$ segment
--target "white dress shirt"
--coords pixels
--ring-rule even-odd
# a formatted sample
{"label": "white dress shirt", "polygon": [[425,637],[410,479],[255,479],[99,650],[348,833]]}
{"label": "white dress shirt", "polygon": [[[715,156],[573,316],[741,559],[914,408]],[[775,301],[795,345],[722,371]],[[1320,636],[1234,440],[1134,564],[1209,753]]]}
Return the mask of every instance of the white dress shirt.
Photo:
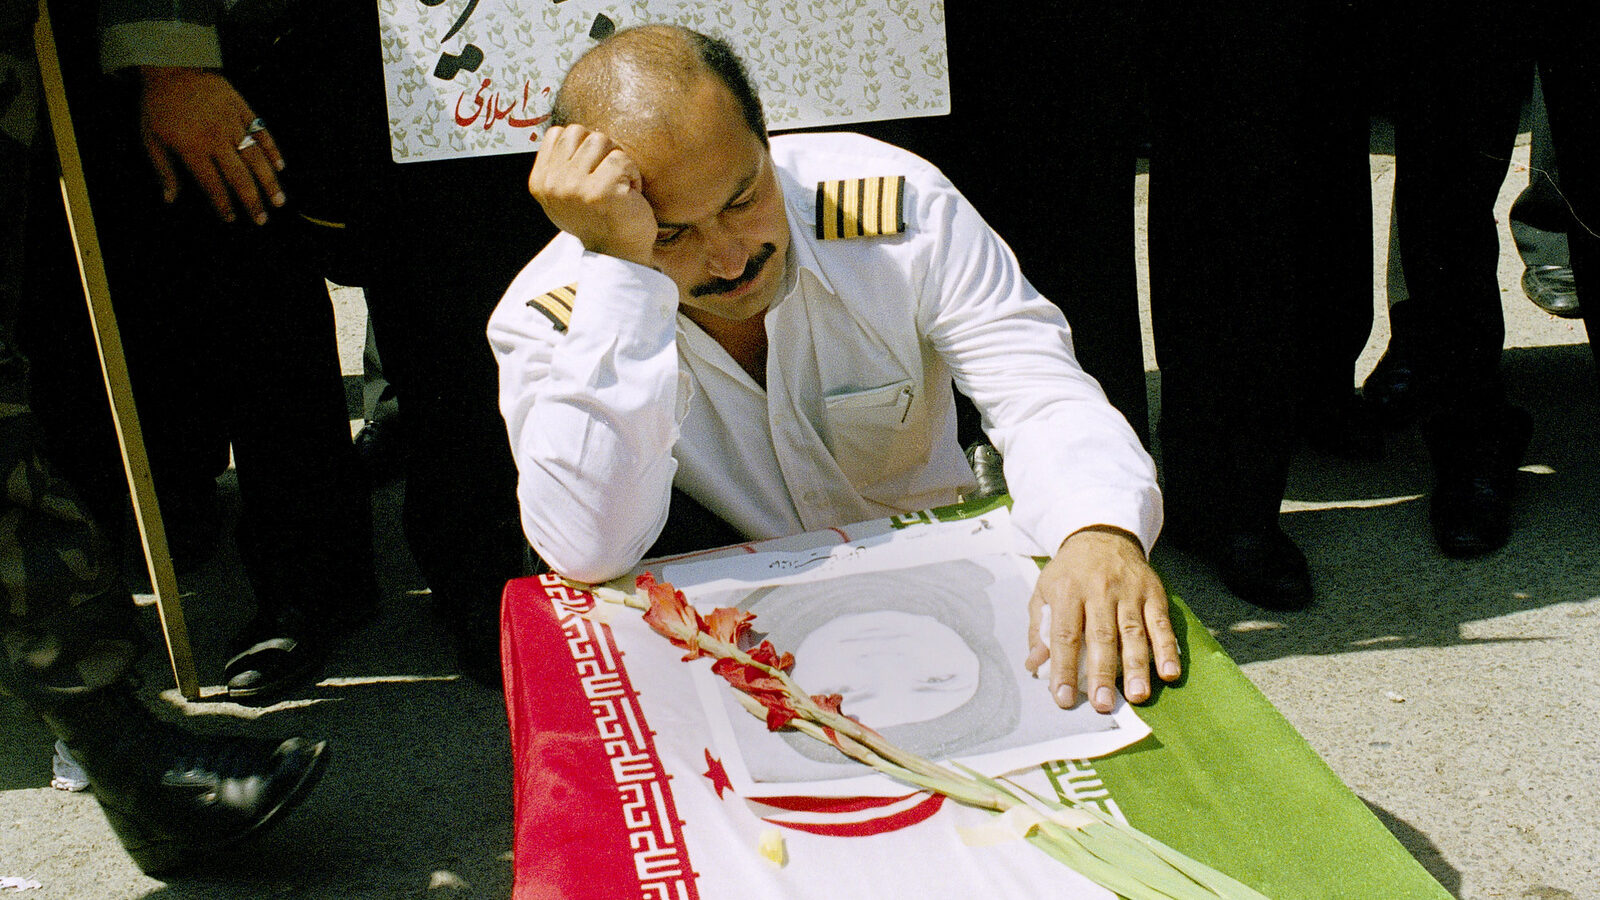
{"label": "white dress shirt", "polygon": [[[1076,361],[1063,315],[1024,279],[1011,252],[936,168],[906,151],[854,134],[773,137],[771,148],[792,234],[785,284],[765,318],[768,350],[765,391],[724,349],[678,310],[678,288],[653,269],[586,251],[572,235],[561,234],[523,269],[492,315],[487,332],[500,366],[500,402],[517,464],[522,523],[532,545],[555,570],[587,583],[613,578],[638,563],[664,527],[673,484],[755,540],[950,504],[974,479],[956,438],[952,381],[978,405],[1014,496],[1013,521],[1038,555],[1052,555],[1070,533],[1097,523],[1126,529],[1150,549],[1161,525],[1154,465],[1125,421]],[[905,175],[904,234],[823,241],[815,235],[816,185],[823,180]],[[529,302],[551,290],[577,284],[565,334]]]}

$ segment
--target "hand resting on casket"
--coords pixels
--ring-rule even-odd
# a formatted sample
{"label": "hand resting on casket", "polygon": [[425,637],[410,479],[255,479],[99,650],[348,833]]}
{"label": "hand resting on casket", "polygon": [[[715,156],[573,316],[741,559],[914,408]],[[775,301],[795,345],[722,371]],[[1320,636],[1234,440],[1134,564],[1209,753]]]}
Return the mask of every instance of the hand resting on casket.
{"label": "hand resting on casket", "polygon": [[[1072,533],[1042,571],[1030,602],[1028,669],[1035,671],[1048,660],[1058,661],[1051,666],[1050,690],[1062,708],[1074,706],[1079,688],[1077,660],[1081,651],[1086,654],[1088,684],[1084,687],[1095,710],[1108,713],[1114,705],[1115,682],[1120,662],[1126,700],[1137,704],[1151,697],[1149,678],[1153,651],[1157,673],[1165,682],[1177,679],[1181,672],[1177,642],[1171,626],[1168,598],[1159,578],[1150,567],[1138,540],[1127,532],[1107,526],[1095,526]],[[1048,636],[1041,634],[1041,622],[1046,606],[1050,609]]]}

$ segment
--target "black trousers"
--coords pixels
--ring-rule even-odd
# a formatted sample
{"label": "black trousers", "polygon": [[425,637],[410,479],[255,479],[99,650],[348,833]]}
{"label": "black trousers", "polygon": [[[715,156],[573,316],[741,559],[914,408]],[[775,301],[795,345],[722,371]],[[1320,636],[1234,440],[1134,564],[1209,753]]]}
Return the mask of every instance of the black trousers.
{"label": "black trousers", "polygon": [[[1395,211],[1411,312],[1396,325],[1408,332],[1397,336],[1426,367],[1443,375],[1442,412],[1455,419],[1472,419],[1505,403],[1498,367],[1505,333],[1498,276],[1499,228],[1493,210],[1516,136],[1520,105],[1530,92],[1533,63],[1526,35],[1528,3],[1424,3],[1404,8],[1391,31],[1402,45],[1386,55],[1393,61],[1396,176]],[[1426,45],[1426,54],[1407,54],[1406,50]]]}
{"label": "black trousers", "polygon": [[1258,529],[1272,527],[1283,495],[1297,408],[1351,393],[1354,363],[1371,329],[1371,237],[1366,113],[1361,103],[1359,49],[1347,6],[1330,0],[1293,8],[1257,0],[1230,0],[1224,3],[1167,5],[1152,15],[1152,100],[1156,127],[1150,179],[1149,226],[1151,301],[1162,396],[1160,430],[1168,521],[1180,528]]}
{"label": "black trousers", "polygon": [[515,491],[516,473],[498,403],[498,371],[484,333],[489,315],[517,272],[557,233],[524,187],[532,156],[524,154],[399,165],[390,155],[376,5],[352,0],[298,5],[262,66],[243,81],[259,112],[284,135],[280,141],[302,179],[300,193],[313,216],[346,224],[327,263],[333,280],[363,286],[376,341],[398,401],[404,436],[405,526],[409,547],[442,610],[495,617],[503,582],[524,572],[526,555]]}
{"label": "black trousers", "polygon": [[1592,5],[1537,2],[1529,21],[1551,124],[1551,134],[1561,174],[1562,192],[1570,203],[1573,217],[1568,229],[1571,258],[1591,347],[1600,365],[1600,343],[1595,340],[1600,328],[1600,296],[1593,287],[1600,282],[1600,178],[1600,122],[1594,112],[1600,108],[1600,13]]}
{"label": "black trousers", "polygon": [[[67,698],[112,684],[122,678],[148,643],[137,626],[135,606],[117,574],[115,560],[79,495],[48,460],[41,427],[31,408],[30,381],[39,378],[17,349],[16,328],[18,310],[42,302],[83,302],[74,296],[42,297],[29,293],[23,241],[41,207],[30,202],[29,173],[52,166],[52,142],[36,128],[41,119],[36,92],[25,89],[0,98],[0,112],[7,124],[0,132],[0,484],[0,580],[5,586],[5,601],[0,604],[0,688],[38,709],[48,709]],[[39,83],[32,45],[33,4],[0,1],[0,67],[14,83],[28,88]]]}
{"label": "black trousers", "polygon": [[[176,204],[166,205],[139,138],[132,81],[107,79],[98,73],[92,18],[68,4],[54,16],[106,267],[159,498],[172,532],[185,528],[185,511],[203,509],[232,450],[242,502],[237,540],[258,603],[269,611],[291,605],[309,613],[337,615],[346,605],[374,601],[369,499],[351,445],[331,307],[315,250],[293,209],[273,211],[268,226],[220,223],[195,183],[183,184]],[[76,417],[91,425],[80,449],[57,447],[85,484],[98,486],[96,509],[111,522],[121,519],[120,465],[104,438],[105,389],[93,386],[99,372],[78,369],[47,380],[56,393],[45,403],[64,429],[83,428],[65,420]],[[39,357],[42,367],[84,359],[88,338],[77,288],[64,297],[41,282],[29,331],[44,343],[68,335],[73,348]],[[40,222],[38,259],[52,260],[57,222]],[[286,190],[296,192],[292,169],[285,172]],[[60,270],[59,264],[43,264],[41,278]]]}
{"label": "black trousers", "polygon": [[[848,127],[914,151],[939,167],[1013,250],[1027,279],[1067,315],[1078,360],[1147,444],[1149,418],[1138,307],[1135,259],[1134,179],[1137,147],[1146,133],[1142,47],[1144,3],[1116,4],[1037,4],[1022,18],[988,14],[964,4],[946,5],[952,108],[951,116],[862,123]],[[975,412],[967,408],[960,420],[963,445],[979,438]]]}

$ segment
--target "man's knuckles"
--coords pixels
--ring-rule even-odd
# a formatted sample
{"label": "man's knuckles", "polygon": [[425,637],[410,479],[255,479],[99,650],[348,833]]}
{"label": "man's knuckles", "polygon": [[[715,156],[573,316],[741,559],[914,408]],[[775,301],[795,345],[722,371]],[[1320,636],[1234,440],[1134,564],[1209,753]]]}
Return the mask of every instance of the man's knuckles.
{"label": "man's knuckles", "polygon": [[1089,625],[1085,630],[1085,637],[1092,645],[1103,646],[1117,645],[1121,632],[1118,627],[1109,623],[1097,622]]}

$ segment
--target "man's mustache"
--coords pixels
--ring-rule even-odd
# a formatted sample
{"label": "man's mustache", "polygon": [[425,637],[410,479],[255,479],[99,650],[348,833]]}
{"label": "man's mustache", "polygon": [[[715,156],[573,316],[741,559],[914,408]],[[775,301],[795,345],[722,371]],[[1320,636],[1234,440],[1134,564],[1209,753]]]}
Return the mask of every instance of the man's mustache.
{"label": "man's mustache", "polygon": [[692,288],[689,295],[697,298],[710,295],[726,293],[737,289],[758,277],[765,265],[776,252],[776,245],[768,243],[763,245],[756,255],[749,260],[743,272],[736,279],[714,279]]}

